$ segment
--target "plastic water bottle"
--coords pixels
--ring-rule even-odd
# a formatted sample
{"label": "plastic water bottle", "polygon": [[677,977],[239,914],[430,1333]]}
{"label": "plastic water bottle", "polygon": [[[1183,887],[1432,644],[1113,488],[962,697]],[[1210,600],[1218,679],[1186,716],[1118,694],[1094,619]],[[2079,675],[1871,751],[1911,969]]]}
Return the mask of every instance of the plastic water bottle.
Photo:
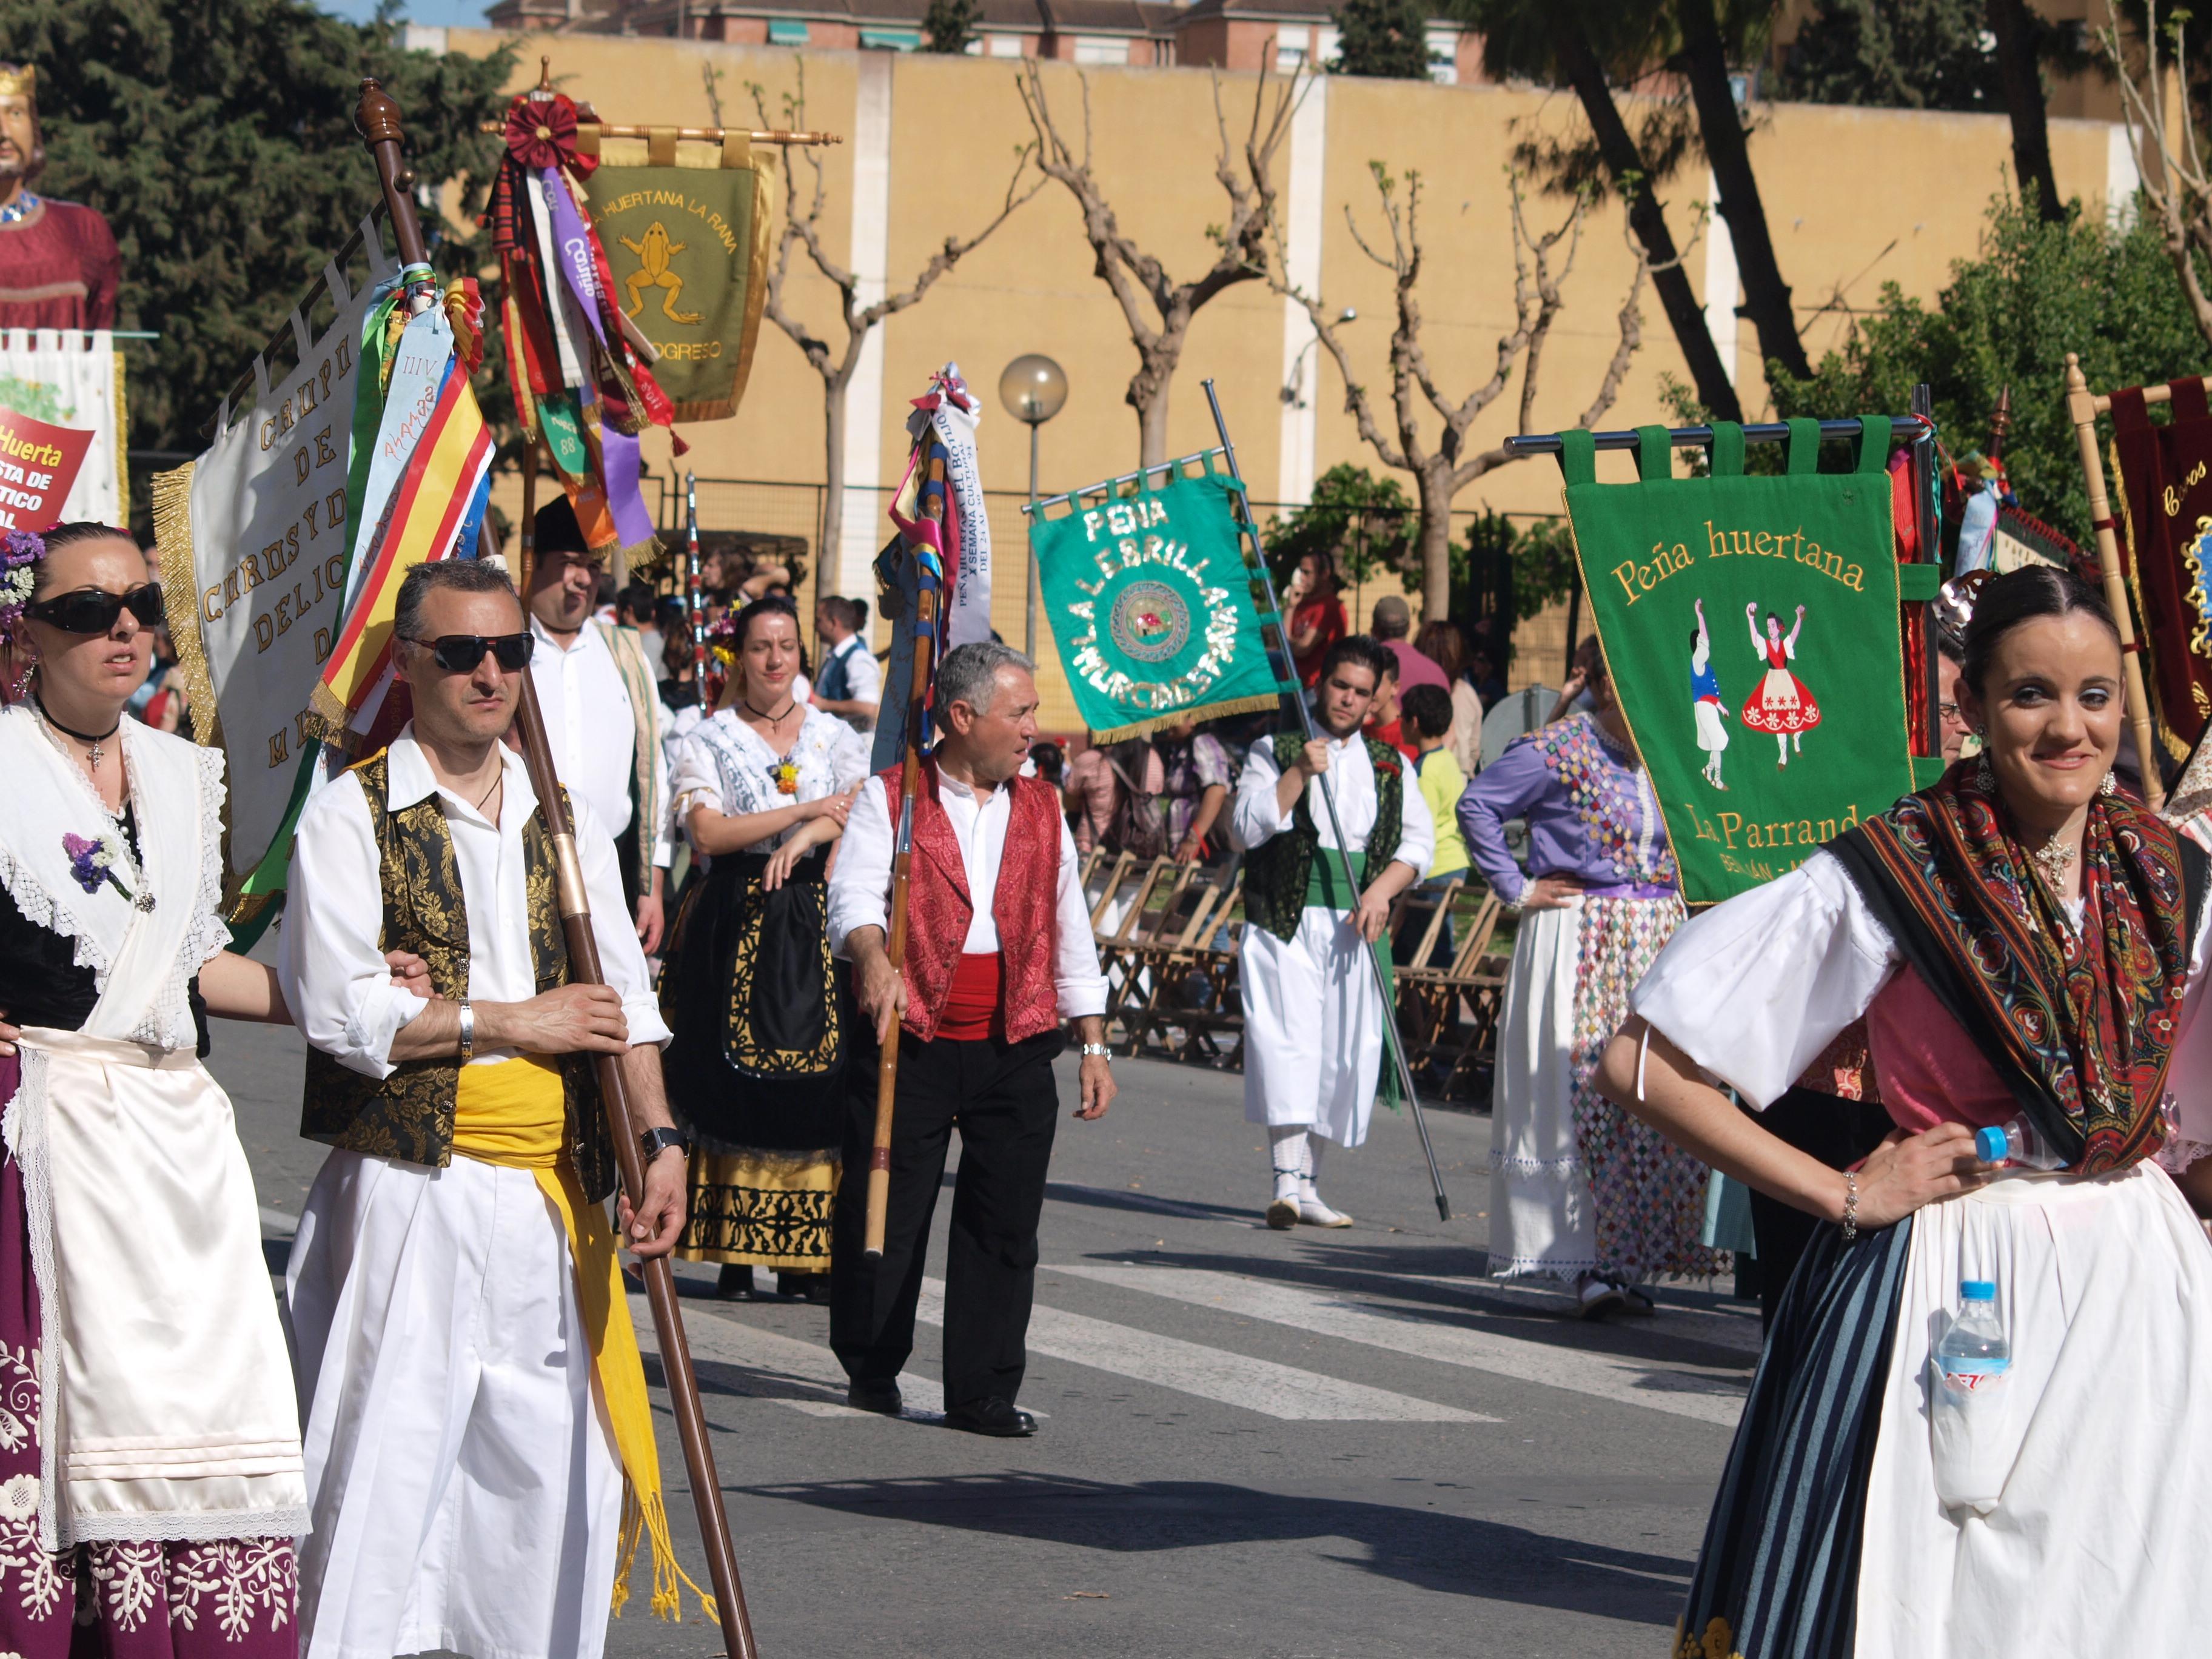
{"label": "plastic water bottle", "polygon": [[1995,1282],[1967,1279],[1960,1285],[1960,1309],[1935,1346],[1932,1361],[1929,1422],[1935,1484],[1939,1501],[1948,1510],[1966,1510],[1986,1517],[1996,1506],[2018,1452],[2020,1437],[2007,1404],[2011,1348],[1996,1314]]}
{"label": "plastic water bottle", "polygon": [[1947,1382],[1971,1391],[1983,1386],[1983,1379],[2002,1375],[2009,1370],[2011,1360],[2008,1341],[1997,1318],[1996,1305],[1996,1285],[1994,1281],[1968,1279],[1960,1284],[1961,1309],[1948,1328],[1934,1352],[1937,1364]]}
{"label": "plastic water bottle", "polygon": [[2024,1114],[2001,1127],[1984,1127],[1977,1131],[1975,1139],[1978,1157],[1985,1163],[2007,1163],[2039,1170],[2057,1170],[2065,1167],[2066,1159],[2053,1149]]}

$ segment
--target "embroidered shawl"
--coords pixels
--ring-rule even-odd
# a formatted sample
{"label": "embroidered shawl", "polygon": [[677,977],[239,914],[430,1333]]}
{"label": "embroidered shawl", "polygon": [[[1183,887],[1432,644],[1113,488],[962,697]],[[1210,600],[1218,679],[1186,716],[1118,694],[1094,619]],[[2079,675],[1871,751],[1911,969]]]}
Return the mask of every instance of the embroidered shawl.
{"label": "embroidered shawl", "polygon": [[2203,853],[2141,805],[2121,795],[2100,796],[2089,807],[2083,849],[2083,936],[2071,951],[2072,924],[2008,824],[2008,815],[1981,768],[1960,763],[1939,781],[1829,844],[1905,957],[1979,1045],[2030,1119],[2076,1171],[2093,1174],[2124,1168],[2155,1152],[2166,1133],[2160,1107],[2209,866]]}

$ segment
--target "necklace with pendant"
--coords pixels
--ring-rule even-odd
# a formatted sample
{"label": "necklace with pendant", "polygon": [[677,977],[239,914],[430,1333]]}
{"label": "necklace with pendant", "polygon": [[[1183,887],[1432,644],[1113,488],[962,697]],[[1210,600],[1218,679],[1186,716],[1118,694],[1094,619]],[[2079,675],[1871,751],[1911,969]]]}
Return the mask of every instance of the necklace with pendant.
{"label": "necklace with pendant", "polygon": [[2032,852],[2032,859],[2041,872],[2055,894],[2062,889],[2068,872],[2075,862],[2079,849],[2076,845],[2065,842],[2062,836],[2056,836]]}
{"label": "necklace with pendant", "polygon": [[40,717],[49,727],[89,746],[88,765],[96,784],[98,769],[105,754],[104,744],[116,737],[120,728],[122,716],[118,714],[116,724],[105,733],[94,734],[79,732],[57,720],[45,707],[42,699],[34,698]]}

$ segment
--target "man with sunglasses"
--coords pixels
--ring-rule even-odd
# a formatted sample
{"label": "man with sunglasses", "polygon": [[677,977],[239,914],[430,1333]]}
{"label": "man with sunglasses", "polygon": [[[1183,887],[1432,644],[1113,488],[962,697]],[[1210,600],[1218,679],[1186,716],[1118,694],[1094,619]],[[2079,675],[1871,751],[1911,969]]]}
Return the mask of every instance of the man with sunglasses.
{"label": "man with sunglasses", "polygon": [[672,861],[672,840],[666,816],[669,796],[655,671],[635,629],[593,619],[604,560],[588,549],[574,511],[562,495],[536,514],[533,568],[526,598],[536,650],[532,666],[557,774],[566,787],[586,798],[614,838],[628,905],[647,955],[657,951],[663,930],[665,872]]}
{"label": "man with sunglasses", "polygon": [[[301,1559],[302,1655],[459,1651],[598,1659],[611,1599],[625,1486],[651,1513],[660,1492],[651,1414],[603,1202],[616,1183],[592,1056],[619,1055],[648,1160],[643,1201],[620,1206],[621,1242],[642,1256],[665,1254],[684,1227],[685,1152],[664,1100],[659,1047],[668,1040],[623,902],[612,841],[588,798],[566,789],[605,986],[573,984],[556,892],[556,852],[522,760],[503,744],[536,643],[504,573],[482,562],[446,561],[411,570],[396,599],[394,664],[412,695],[413,720],[393,743],[325,788],[301,816],[283,935],[286,991],[310,1046],[302,1133],[334,1147],[306,1203],[287,1274],[314,1532]],[[397,947],[424,957],[434,997],[391,988],[381,952]],[[657,1534],[655,1573],[674,1566]]]}

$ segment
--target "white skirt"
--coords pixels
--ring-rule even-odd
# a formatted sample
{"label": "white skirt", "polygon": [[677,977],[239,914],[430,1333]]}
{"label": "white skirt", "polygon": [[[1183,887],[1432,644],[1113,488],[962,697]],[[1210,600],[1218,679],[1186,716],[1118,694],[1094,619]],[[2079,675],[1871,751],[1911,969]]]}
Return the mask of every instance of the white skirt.
{"label": "white skirt", "polygon": [[596,1402],[564,1228],[530,1172],[457,1157],[441,1170],[338,1151],[331,1154],[308,1196],[287,1273],[287,1306],[295,1338],[314,1532],[299,1559],[302,1659],[374,1659],[441,1650],[490,1659],[599,1659],[609,1617],[623,1481],[610,1433]]}
{"label": "white skirt", "polygon": [[[2212,1549],[2212,1244],[2166,1172],[2149,1162],[2106,1177],[2012,1176],[1916,1213],[1870,1482],[1856,1606],[1856,1654],[2008,1659],[2035,1653],[2192,1656],[2207,1650],[2196,1575]],[[1994,1279],[2013,1357],[1996,1444],[2002,1490],[1989,1515],[1946,1510],[1937,1499],[1926,1375],[1932,1346],[1964,1278]]]}
{"label": "white skirt", "polygon": [[40,1542],[50,1550],[87,1540],[170,1540],[296,1536],[307,1520],[300,1435],[278,1313],[270,1293],[254,1188],[228,1097],[189,1049],[165,1051],[137,1042],[32,1026],[21,1033],[22,1081],[5,1115],[5,1137],[23,1172],[26,1219],[42,1316]]}
{"label": "white skirt", "polygon": [[1245,1119],[1254,1124],[1306,1127],[1343,1147],[1357,1147],[1365,1139],[1383,1059],[1383,1010],[1372,968],[1362,958],[1370,950],[1340,912],[1317,906],[1304,908],[1297,932],[1288,942],[1257,925],[1246,924],[1240,949],[1239,977],[1245,1020],[1243,1067]]}
{"label": "white skirt", "polygon": [[1571,1054],[1574,1035],[1581,909],[1579,904],[1522,913],[1519,924],[1496,1041],[1492,1136],[1488,1263],[1491,1276],[1577,1275],[1597,1267],[1597,1229],[1589,1175],[1578,1149],[1573,1105]]}

